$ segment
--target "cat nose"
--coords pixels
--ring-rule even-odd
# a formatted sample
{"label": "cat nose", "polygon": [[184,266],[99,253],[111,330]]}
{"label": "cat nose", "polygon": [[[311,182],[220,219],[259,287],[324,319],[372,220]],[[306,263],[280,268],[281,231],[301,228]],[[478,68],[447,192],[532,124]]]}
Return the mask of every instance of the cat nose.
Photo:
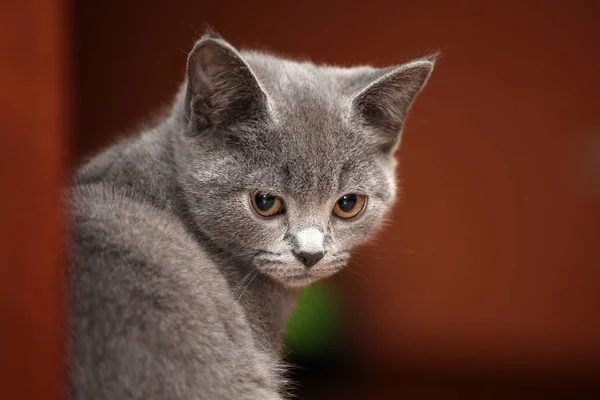
{"label": "cat nose", "polygon": [[309,268],[316,264],[319,260],[323,258],[325,254],[325,252],[320,251],[318,252],[298,252],[300,253],[293,252],[294,255],[308,268]]}
{"label": "cat nose", "polygon": [[323,232],[316,227],[305,227],[292,234],[292,251],[298,260],[300,260],[308,269],[314,265],[325,255],[325,236]]}

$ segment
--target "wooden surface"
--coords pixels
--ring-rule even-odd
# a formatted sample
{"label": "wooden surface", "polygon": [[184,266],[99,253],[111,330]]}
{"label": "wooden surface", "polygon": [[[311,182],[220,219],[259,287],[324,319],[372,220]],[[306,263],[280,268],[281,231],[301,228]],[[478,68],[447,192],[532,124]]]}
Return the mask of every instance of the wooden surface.
{"label": "wooden surface", "polygon": [[36,0],[27,2],[5,1],[0,3],[0,134],[0,300],[0,397],[4,399],[59,399],[62,382],[61,358],[62,332],[59,308],[62,261],[60,256],[61,230],[60,194],[66,162],[66,131],[67,127],[66,88],[67,43],[65,34],[66,22],[63,3],[58,0]]}

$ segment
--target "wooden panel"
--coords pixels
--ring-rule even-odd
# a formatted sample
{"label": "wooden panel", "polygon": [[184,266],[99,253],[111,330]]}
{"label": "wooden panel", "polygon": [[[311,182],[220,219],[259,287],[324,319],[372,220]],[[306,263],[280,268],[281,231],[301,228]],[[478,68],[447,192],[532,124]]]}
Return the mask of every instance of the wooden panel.
{"label": "wooden panel", "polygon": [[0,2],[0,145],[0,330],[0,396],[4,399],[60,399],[61,381],[62,316],[59,310],[62,260],[59,251],[61,243],[61,228],[60,195],[65,161],[66,101],[66,76],[65,69],[67,57],[64,6],[60,0],[37,0],[28,2],[8,1]]}

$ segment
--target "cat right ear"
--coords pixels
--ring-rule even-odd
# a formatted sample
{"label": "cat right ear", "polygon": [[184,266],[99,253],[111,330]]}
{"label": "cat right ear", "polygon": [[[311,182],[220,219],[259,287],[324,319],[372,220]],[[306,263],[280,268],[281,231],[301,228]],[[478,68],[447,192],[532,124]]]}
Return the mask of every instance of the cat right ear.
{"label": "cat right ear", "polygon": [[372,127],[378,132],[377,139],[382,149],[387,152],[394,150],[399,141],[402,128],[407,114],[415,98],[427,81],[433,69],[437,55],[433,55],[398,66],[383,70],[375,71],[372,81],[352,98],[353,117],[360,123],[366,124]]}
{"label": "cat right ear", "polygon": [[187,73],[186,113],[194,125],[195,130],[202,130],[259,119],[267,116],[267,97],[250,68],[239,53],[231,45],[215,34],[209,33],[201,38],[195,45],[188,58]]}

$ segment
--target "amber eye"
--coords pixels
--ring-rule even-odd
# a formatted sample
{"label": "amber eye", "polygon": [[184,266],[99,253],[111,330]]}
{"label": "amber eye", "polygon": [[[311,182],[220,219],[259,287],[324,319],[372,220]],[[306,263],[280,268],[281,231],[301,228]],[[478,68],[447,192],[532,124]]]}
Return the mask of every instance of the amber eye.
{"label": "amber eye", "polygon": [[363,210],[366,203],[366,196],[360,194],[352,193],[341,196],[335,204],[333,209],[333,213],[337,216],[341,218],[346,219],[352,218],[356,216]]}
{"label": "amber eye", "polygon": [[257,213],[262,216],[267,217],[273,216],[284,212],[283,202],[279,197],[256,191],[250,193],[252,206]]}

